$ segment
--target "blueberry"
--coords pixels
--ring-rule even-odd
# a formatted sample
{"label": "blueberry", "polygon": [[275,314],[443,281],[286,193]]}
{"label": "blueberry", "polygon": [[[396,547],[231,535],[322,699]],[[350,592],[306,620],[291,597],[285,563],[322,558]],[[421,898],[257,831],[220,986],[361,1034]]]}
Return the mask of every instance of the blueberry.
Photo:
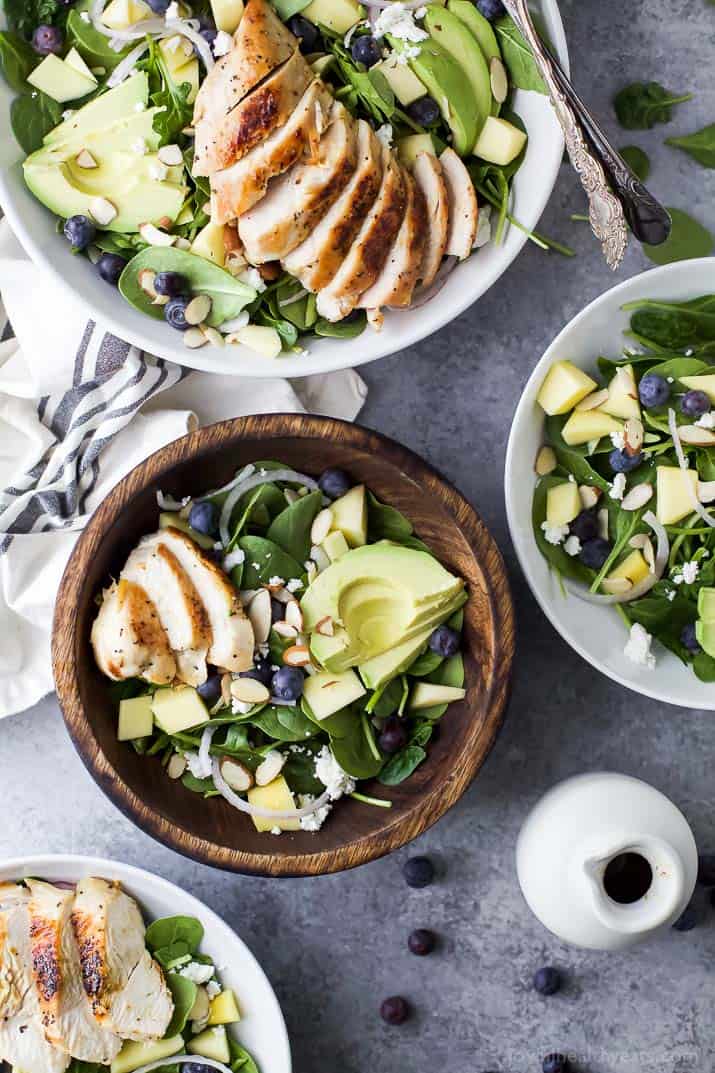
{"label": "blueberry", "polygon": [[680,636],[681,643],[689,652],[698,653],[701,649],[697,640],[695,623],[691,622],[685,625],[682,630]]}
{"label": "blueberry", "polygon": [[74,215],[66,220],[64,227],[64,234],[74,250],[82,250],[93,241],[96,235],[96,227],[88,217],[83,215]]}
{"label": "blueberry", "polygon": [[379,736],[378,743],[382,751],[389,754],[395,753],[406,745],[408,736],[403,721],[397,716],[390,716],[386,721],[383,729]]}
{"label": "blueberry", "polygon": [[355,38],[351,46],[351,56],[356,63],[360,63],[369,68],[375,65],[381,58],[381,49],[377,40],[368,34],[365,34]]}
{"label": "blueberry", "polygon": [[208,26],[203,26],[199,32],[204,39],[212,48],[216,39],[218,32],[215,28]]}
{"label": "blueberry", "polygon": [[59,54],[62,50],[64,42],[62,33],[60,29],[56,27],[48,25],[39,25],[35,30],[32,37],[32,47],[38,55],[46,56],[50,54]]}
{"label": "blueberry", "polygon": [[272,679],[274,675],[270,660],[259,656],[254,662],[254,667],[250,670],[245,671],[240,673],[240,677],[253,679],[258,681],[267,687],[271,686]]}
{"label": "blueberry", "polygon": [[127,263],[125,259],[117,254],[105,252],[101,256],[97,262],[96,267],[100,276],[104,281],[113,286],[117,286],[120,277]]}
{"label": "blueberry", "polygon": [[186,331],[190,327],[185,318],[185,310],[189,303],[190,299],[184,295],[180,295],[170,299],[168,303],[163,307],[165,320],[175,329],[181,331]]}
{"label": "blueberry", "polygon": [[697,880],[699,884],[708,887],[715,887],[715,853],[709,854],[700,854],[698,860],[698,867]]}
{"label": "blueberry", "polygon": [[673,929],[680,932],[686,932],[692,930],[698,925],[700,917],[699,913],[692,901],[685,909],[679,918],[672,925]]}
{"label": "blueberry", "polygon": [[406,109],[407,114],[417,123],[424,127],[429,127],[437,123],[440,117],[440,110],[436,101],[431,96],[424,96],[412,102]]}
{"label": "blueberry", "polygon": [[602,568],[611,552],[611,546],[609,542],[601,538],[595,538],[584,543],[579,553],[579,558],[582,563],[589,568],[598,571]]}
{"label": "blueberry", "polygon": [[568,1059],[562,1054],[556,1053],[552,1053],[545,1056],[542,1062],[542,1067],[543,1073],[566,1073],[569,1067]]}
{"label": "blueberry", "polygon": [[569,525],[569,534],[577,537],[582,543],[595,539],[598,535],[598,522],[595,510],[583,510]]}
{"label": "blueberry", "polygon": [[555,994],[561,988],[561,975],[557,969],[550,966],[540,968],[534,975],[533,980],[534,989],[541,995],[548,996]]}
{"label": "blueberry", "polygon": [[209,674],[205,682],[197,687],[197,691],[199,695],[209,707],[213,706],[222,696],[222,675],[217,673]]}
{"label": "blueberry", "polygon": [[300,51],[305,54],[314,52],[318,48],[320,35],[316,25],[301,15],[296,15],[288,20],[287,26],[290,30],[300,41]]}
{"label": "blueberry", "polygon": [[690,390],[683,395],[680,401],[680,407],[683,414],[690,417],[698,418],[711,410],[711,403],[707,394],[700,390]]}
{"label": "blueberry", "polygon": [[182,1073],[213,1073],[213,1067],[210,1067],[200,1062],[189,1062],[191,1063],[186,1063],[181,1066]]}
{"label": "blueberry", "polygon": [[457,631],[445,624],[443,624],[435,629],[432,633],[429,640],[429,648],[434,652],[446,658],[456,655],[460,647],[460,635]]}
{"label": "blueberry", "polygon": [[656,374],[646,374],[641,380],[639,384],[639,394],[640,400],[644,407],[648,409],[664,406],[670,397],[671,389],[670,385],[666,379]]}
{"label": "blueberry", "polygon": [[297,701],[303,693],[304,681],[304,674],[297,668],[285,666],[273,674],[270,685],[272,694],[282,700]]}
{"label": "blueberry", "polygon": [[434,878],[435,872],[434,866],[429,858],[425,856],[417,856],[407,860],[403,867],[403,875],[409,887],[416,888],[422,888],[430,885]]}
{"label": "blueberry", "polygon": [[482,15],[490,21],[497,19],[506,13],[501,0],[476,0],[476,6]]}
{"label": "blueberry", "polygon": [[393,996],[384,1000],[380,1007],[380,1014],[382,1018],[387,1024],[395,1026],[400,1025],[407,1020],[410,1011],[407,1001],[403,998],[399,996]]}
{"label": "blueberry", "polygon": [[190,509],[188,520],[189,526],[197,532],[210,536],[212,536],[217,532],[218,526],[218,512],[214,503],[210,501],[206,500],[193,503]]}
{"label": "blueberry", "polygon": [[274,623],[278,621],[283,621],[285,618],[285,612],[286,608],[285,605],[275,598],[271,596],[271,622]]}
{"label": "blueberry", "polygon": [[352,483],[347,473],[340,469],[334,468],[329,468],[323,472],[319,479],[318,484],[321,491],[329,498],[334,500],[339,498],[347,493],[351,487]]}
{"label": "blueberry", "polygon": [[186,295],[190,293],[190,286],[186,277],[177,272],[171,271],[158,272],[154,280],[153,286],[157,294],[164,296],[173,297]]}
{"label": "blueberry", "polygon": [[627,473],[638,467],[643,462],[643,455],[639,452],[634,455],[630,455],[625,450],[615,449],[609,455],[609,463],[614,473]]}
{"label": "blueberry", "polygon": [[436,943],[436,937],[435,933],[428,929],[416,929],[408,936],[408,947],[411,952],[418,956],[425,956],[431,953],[435,949]]}
{"label": "blueberry", "polygon": [[153,13],[159,15],[165,15],[169,5],[169,0],[147,0],[148,5]]}

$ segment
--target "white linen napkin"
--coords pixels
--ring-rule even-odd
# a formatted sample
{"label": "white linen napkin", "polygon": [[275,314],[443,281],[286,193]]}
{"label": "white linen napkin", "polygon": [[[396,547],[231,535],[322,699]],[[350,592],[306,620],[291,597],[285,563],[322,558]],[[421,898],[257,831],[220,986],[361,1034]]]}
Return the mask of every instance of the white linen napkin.
{"label": "white linen napkin", "polygon": [[0,582],[0,718],[30,707],[52,689],[50,642],[54,602],[62,573],[79,531],[116,482],[156,449],[198,426],[231,417],[270,412],[316,412],[351,420],[359,413],[366,396],[366,385],[354,371],[347,370],[290,382],[279,379],[253,381],[190,371],[166,362],[117,339],[87,318],[85,310],[26,256],[4,220],[0,224]]}

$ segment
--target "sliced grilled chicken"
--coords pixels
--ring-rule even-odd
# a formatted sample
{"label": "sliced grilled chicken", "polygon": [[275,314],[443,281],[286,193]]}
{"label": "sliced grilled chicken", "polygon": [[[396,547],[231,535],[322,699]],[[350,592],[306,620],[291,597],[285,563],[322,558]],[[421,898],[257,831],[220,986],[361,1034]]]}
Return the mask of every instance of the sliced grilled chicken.
{"label": "sliced grilled chicken", "polygon": [[405,185],[402,171],[392,153],[387,149],[382,150],[383,176],[377,198],[362,225],[341,267],[327,287],[318,292],[316,303],[319,314],[332,322],[338,321],[349,315],[356,306],[361,294],[375,282],[386,260],[405,213],[406,200]]}
{"label": "sliced grilled chicken", "polygon": [[300,280],[304,287],[312,291],[318,291],[327,286],[340,267],[378,193],[382,175],[381,147],[369,124],[359,119],[357,135],[357,162],[355,170],[346,187],[311,234],[282,260],[284,269]]}
{"label": "sliced grilled chicken", "polygon": [[314,163],[297,164],[273,183],[266,196],[252,209],[239,219],[238,230],[249,261],[254,264],[281,259],[303,241],[343,190],[354,170],[356,161],[356,123],[340,103],[335,102],[331,108],[329,128],[320,143],[318,160]]}
{"label": "sliced grilled chicken", "polygon": [[31,898],[29,903],[30,925],[30,943],[34,984],[37,992],[46,1038],[69,1055],[87,1062],[109,1064],[121,1049],[121,1039],[95,1020],[83,988],[80,961],[71,921],[74,891],[55,887],[51,884],[36,880],[27,880]]}
{"label": "sliced grilled chicken", "polygon": [[254,634],[251,624],[245,614],[237,593],[226,574],[213,562],[205,556],[195,543],[186,535],[173,528],[166,528],[142,541],[139,548],[150,549],[162,544],[172,552],[192,582],[205,609],[211,629],[211,643],[208,653],[208,662],[225,670],[237,672],[249,669],[253,666]]}
{"label": "sliced grilled chicken", "polygon": [[449,209],[449,223],[446,253],[464,259],[470,255],[476,237],[478,221],[478,205],[475,190],[467,170],[461,159],[453,149],[447,148],[439,157],[447,190]]}
{"label": "sliced grilled chicken", "polygon": [[64,1073],[70,1061],[69,1055],[49,1042],[45,1035],[37,992],[32,979],[32,957],[30,945],[30,919],[29,912],[30,894],[26,887],[15,884],[2,884],[0,888],[0,1063],[5,1061],[15,1070],[21,1070],[27,1073]]}
{"label": "sliced grilled chicken", "polygon": [[195,175],[210,175],[233,164],[287,122],[315,75],[297,48],[292,56],[269,75],[233,108],[223,115],[208,117],[201,122],[195,133],[196,152],[202,162],[193,168]]}
{"label": "sliced grilled chicken", "polygon": [[405,214],[386,261],[376,281],[360,298],[358,306],[365,309],[379,309],[384,306],[403,307],[409,305],[420,271],[426,239],[427,219],[425,200],[413,177],[405,171],[404,176],[407,198]]}
{"label": "sliced grilled chicken", "polygon": [[295,110],[286,123],[235,164],[211,176],[211,215],[214,223],[225,223],[235,219],[252,208],[264,196],[270,180],[282,174],[304,157],[313,163],[317,158],[320,138],[327,126],[333,96],[321,80],[315,80],[308,87]]}
{"label": "sliced grilled chicken", "polygon": [[140,677],[153,684],[162,685],[170,683],[176,675],[176,663],[166,634],[155,606],[141,587],[130,581],[121,580],[104,591],[102,603],[92,628],[91,639],[97,664],[104,673],[115,680]]}
{"label": "sliced grilled chicken", "polygon": [[118,883],[96,878],[88,878],[78,883],[72,914],[72,923],[79,951],[84,991],[96,1021],[123,1038],[140,1041],[163,1037],[173,1014],[173,1001],[160,967],[145,948],[145,927],[136,902],[122,891]]}
{"label": "sliced grilled chicken", "polygon": [[166,633],[175,658],[178,678],[189,685],[197,686],[206,681],[207,673],[206,659],[211,642],[211,630],[207,613],[192,582],[172,551],[164,543],[152,547],[140,546],[131,553],[119,577],[136,584],[144,590],[156,608],[161,625]]}
{"label": "sliced grilled chicken", "polygon": [[447,247],[449,220],[449,210],[447,189],[439,160],[431,153],[419,153],[413,168],[413,175],[425,199],[427,219],[426,238],[419,278],[424,287],[431,285],[439,268]]}
{"label": "sliced grilled chicken", "polygon": [[276,68],[285,63],[295,52],[298,42],[277,15],[271,5],[263,0],[248,0],[239,25],[234,35],[234,45],[231,51],[219,60],[201,85],[194,107],[195,146],[194,174],[209,175],[223,167],[227,144],[218,137],[226,138],[229,129],[224,122],[227,116],[244,98],[254,88]]}

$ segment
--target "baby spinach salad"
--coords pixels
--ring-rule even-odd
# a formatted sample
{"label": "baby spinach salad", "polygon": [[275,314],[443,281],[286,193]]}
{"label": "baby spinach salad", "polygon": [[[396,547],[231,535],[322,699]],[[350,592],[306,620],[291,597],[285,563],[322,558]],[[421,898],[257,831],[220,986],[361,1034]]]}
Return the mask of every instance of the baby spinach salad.
{"label": "baby spinach salad", "polygon": [[546,414],[543,445],[536,460],[537,483],[533,500],[533,528],[538,548],[570,592],[591,603],[613,605],[629,631],[625,655],[646,668],[656,664],[650,649],[652,638],[681,658],[701,681],[715,682],[715,459],[715,295],[710,294],[685,302],[641,300],[623,307],[631,312],[628,343],[620,357],[600,357],[596,368],[586,372],[567,360],[556,362],[547,373],[537,399]]}
{"label": "baby spinach salad", "polygon": [[[450,704],[465,697],[461,636],[466,592],[463,580],[446,569],[416,535],[408,519],[341,470],[328,469],[316,480],[275,459],[248,464],[226,487],[179,501],[159,494],[158,531],[141,541],[115,582],[106,591],[91,635],[99,667],[116,681],[110,688],[118,707],[118,735],[189,790],[208,799],[220,795],[251,818],[258,831],[318,831],[336,801],[345,795],[366,805],[390,808],[389,788],[404,782],[425,761],[431,736]],[[212,637],[180,636],[181,601],[188,598],[194,622],[208,608]],[[151,643],[134,637],[131,601],[138,615],[150,613],[167,633]],[[167,563],[182,584],[176,600],[169,601]],[[219,649],[224,632],[231,631],[230,646]],[[376,779],[367,793],[360,784]]]}
{"label": "baby spinach salad", "polygon": [[[510,185],[524,158],[528,134],[513,105],[515,89],[545,92],[530,51],[498,0],[447,0],[447,4],[375,0],[374,7],[351,0],[275,0],[271,9],[286,26],[263,50],[256,32],[268,0],[252,0],[243,32],[243,0],[7,0],[7,30],[0,33],[0,69],[17,95],[11,106],[10,125],[26,157],[22,170],[29,190],[54,213],[72,252],[87,258],[101,278],[135,308],[180,332],[188,348],[240,344],[268,357],[303,350],[307,339],[325,336],[350,338],[381,324],[380,306],[404,306],[433,297],[453,265],[490,241],[500,244],[510,223],[526,231],[510,211]],[[326,145],[338,102],[353,120],[363,120],[398,161],[408,191],[415,175],[413,200],[402,201],[403,225],[373,191],[373,207],[351,200],[349,177],[355,158],[325,190],[311,214],[279,197],[280,184],[316,158],[315,134],[299,111],[316,79],[321,79],[316,128]],[[245,238],[241,223],[266,196],[279,231],[294,214],[290,238],[260,254]],[[343,260],[327,257],[339,230],[321,234],[320,257],[307,240],[343,187],[345,220],[354,220]],[[241,117],[274,81],[281,114],[254,137]],[[232,121],[237,131],[228,133],[233,152],[208,165],[196,146],[220,141]],[[428,243],[416,209],[422,197],[439,226]],[[221,73],[226,62],[235,66],[244,87],[240,93]],[[231,172],[244,160],[256,188],[246,201],[246,179]],[[535,232],[526,232],[540,248],[573,252]],[[391,232],[370,221],[378,211],[396,218]],[[216,175],[225,194],[237,199],[235,212],[221,207]],[[299,63],[288,80],[286,58],[299,47]],[[373,140],[373,169],[381,170],[380,149]],[[454,150],[449,169],[440,160],[447,149]],[[379,233],[391,235],[376,255]],[[447,230],[447,216],[466,223]],[[416,166],[423,154],[434,164]]]}

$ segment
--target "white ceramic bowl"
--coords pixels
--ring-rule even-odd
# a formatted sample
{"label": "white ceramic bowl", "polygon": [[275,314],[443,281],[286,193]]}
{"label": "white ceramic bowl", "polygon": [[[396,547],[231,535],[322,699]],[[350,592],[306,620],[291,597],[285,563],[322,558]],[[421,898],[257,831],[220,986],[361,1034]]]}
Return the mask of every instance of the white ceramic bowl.
{"label": "white ceramic bowl", "polygon": [[655,699],[686,707],[715,711],[715,688],[701,681],[680,660],[655,642],[656,666],[653,670],[635,665],[622,652],[628,636],[615,608],[590,605],[571,594],[563,594],[557,578],[537,548],[531,522],[532,497],[535,484],[534,462],[542,441],[544,415],[535,398],[551,364],[566,358],[591,373],[599,356],[620,356],[624,341],[622,331],[628,327],[630,314],[621,310],[622,305],[636,299],[686,300],[715,291],[715,257],[681,262],[652,270],[618,285],[592,302],[563,329],[537,364],[526,385],[514,417],[506,455],[505,488],[508,523],[517,556],[531,588],[545,614],[566,641],[595,668],[628,688]]}
{"label": "white ceramic bowl", "polygon": [[237,1039],[254,1057],[260,1069],[268,1073],[291,1073],[292,1065],[287,1031],[279,1004],[268,980],[257,961],[242,941],[220,917],[201,902],[177,886],[149,872],[117,861],[74,855],[42,855],[3,860],[0,864],[0,882],[31,876],[41,877],[50,881],[74,882],[86,876],[96,876],[119,881],[126,892],[137,900],[147,923],[157,918],[174,915],[192,915],[200,920],[205,930],[202,948],[213,960],[220,972],[220,977],[225,986],[234,989],[241,1007],[242,1020],[236,1028]]}
{"label": "white ceramic bowl", "polygon": [[[362,364],[393,353],[415,343],[447,324],[476,300],[507,270],[527,239],[516,227],[510,227],[503,246],[490,245],[458,267],[451,275],[439,295],[419,309],[388,314],[380,334],[367,329],[357,340],[324,339],[310,341],[309,354],[285,356],[271,361],[242,347],[187,349],[177,332],[133,309],[95,273],[86,258],[69,256],[66,240],[55,231],[55,217],[32,196],[24,185],[20,163],[23,155],[11,133],[8,120],[12,92],[0,76],[0,202],[16,234],[31,257],[87,306],[88,314],[119,337],[158,356],[194,368],[252,378],[274,376],[296,377]],[[514,107],[529,131],[529,145],[525,160],[514,180],[512,212],[529,229],[535,228],[554,186],[563,152],[563,139],[548,99],[536,93],[517,91]],[[568,69],[567,47],[556,0],[539,0],[545,27],[560,57]]]}

